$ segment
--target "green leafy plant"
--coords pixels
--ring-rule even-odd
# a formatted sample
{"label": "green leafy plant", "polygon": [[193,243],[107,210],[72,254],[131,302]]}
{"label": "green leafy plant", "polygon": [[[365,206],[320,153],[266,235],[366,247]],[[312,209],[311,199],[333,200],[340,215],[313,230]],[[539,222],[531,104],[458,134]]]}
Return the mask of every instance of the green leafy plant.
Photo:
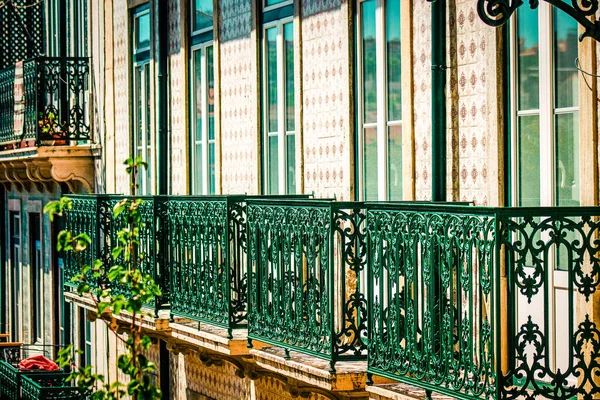
{"label": "green leafy plant", "polygon": [[[121,382],[107,382],[103,375],[95,373],[92,366],[77,367],[73,362],[74,351],[72,345],[60,351],[57,361],[62,368],[70,368],[71,378],[81,389],[92,390],[92,400],[111,400],[129,397],[135,400],[152,400],[161,398],[161,391],[152,381],[151,376],[156,370],[156,366],[143,354],[151,347],[151,340],[142,333],[142,321],[144,317],[152,315],[143,309],[143,305],[149,303],[162,293],[150,275],[143,274],[139,267],[140,263],[144,256],[140,250],[140,231],[144,226],[140,209],[143,200],[136,197],[136,177],[138,169],[148,167],[140,157],[134,159],[125,160],[126,170],[130,177],[130,196],[117,203],[113,209],[113,217],[125,220],[124,228],[117,233],[118,244],[113,248],[110,266],[98,259],[91,265],[84,265],[83,254],[91,243],[91,237],[85,232],[75,233],[65,229],[58,234],[57,251],[72,252],[81,267],[80,272],[73,277],[72,282],[76,284],[78,294],[92,299],[96,308],[96,312],[125,346],[126,352],[118,356],[117,367],[129,380],[126,384]],[[62,216],[72,208],[72,202],[67,196],[48,204],[44,209],[52,221],[57,216]],[[129,319],[124,333],[119,333],[115,317],[124,313],[128,314]],[[119,285],[126,290],[114,295],[110,288]],[[92,285],[91,279],[99,283]]]}

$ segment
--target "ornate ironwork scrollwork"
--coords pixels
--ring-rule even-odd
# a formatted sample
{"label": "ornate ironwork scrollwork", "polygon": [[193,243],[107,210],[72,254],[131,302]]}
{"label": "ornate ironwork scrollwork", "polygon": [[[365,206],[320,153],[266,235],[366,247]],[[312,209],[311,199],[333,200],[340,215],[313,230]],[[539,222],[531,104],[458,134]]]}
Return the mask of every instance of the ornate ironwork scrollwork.
{"label": "ornate ironwork scrollwork", "polygon": [[[561,0],[541,0],[550,4],[566,13],[584,27],[584,31],[580,36],[580,41],[588,36],[600,42],[600,21],[590,21],[589,17],[595,14],[599,8],[599,4],[598,0],[571,0],[570,2]],[[507,22],[515,11],[524,4],[523,0],[478,0],[477,8],[480,18],[487,24],[491,26],[499,26]],[[528,0],[530,9],[538,8],[540,0]]]}

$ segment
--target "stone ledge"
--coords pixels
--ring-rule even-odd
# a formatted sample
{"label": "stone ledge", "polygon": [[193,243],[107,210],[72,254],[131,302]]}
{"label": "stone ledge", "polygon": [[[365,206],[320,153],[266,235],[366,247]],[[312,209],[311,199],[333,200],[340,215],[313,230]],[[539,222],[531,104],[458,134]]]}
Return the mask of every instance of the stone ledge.
{"label": "stone ledge", "polygon": [[[247,331],[244,329],[237,329],[232,332],[233,338],[229,340],[227,329],[210,325],[211,324],[201,323],[187,319],[176,319],[170,324],[171,334],[171,338],[202,348],[225,355],[235,356],[238,355],[249,355],[251,349],[247,348]],[[261,342],[252,341],[255,347],[261,348],[264,346]]]}
{"label": "stone ledge", "polygon": [[[427,399],[425,390],[408,384],[400,383],[392,383],[394,384],[377,385],[367,386],[366,390],[369,394],[370,400],[423,400]],[[433,393],[431,399],[434,400],[451,400],[455,398],[449,396]]]}
{"label": "stone ledge", "polygon": [[[283,348],[275,347],[266,347],[260,350],[254,349],[250,352],[258,366],[275,373],[286,376],[319,388],[329,391],[344,392],[363,391],[366,386],[366,373],[367,365],[366,361],[338,361],[335,366],[336,370],[333,374],[329,372],[330,367],[329,361],[296,352],[290,350],[290,359],[285,359],[285,352]],[[386,383],[391,382],[384,378],[374,377],[375,383]]]}

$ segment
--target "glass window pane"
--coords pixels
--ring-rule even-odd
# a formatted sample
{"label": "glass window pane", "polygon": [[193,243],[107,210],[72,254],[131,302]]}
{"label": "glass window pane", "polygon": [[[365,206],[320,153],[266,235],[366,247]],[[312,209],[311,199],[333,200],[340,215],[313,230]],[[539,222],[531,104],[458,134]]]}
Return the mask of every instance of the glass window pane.
{"label": "glass window pane", "polygon": [[192,0],[194,9],[193,10],[192,20],[193,26],[192,31],[198,31],[210,28],[212,28],[213,24],[213,0]]}
{"label": "glass window pane", "polygon": [[279,194],[278,177],[278,136],[268,136],[268,170],[267,172],[268,176],[268,194]]}
{"label": "glass window pane", "polygon": [[527,7],[522,7],[518,9],[517,26],[517,42],[516,49],[517,53],[518,85],[518,110],[539,109],[539,46],[538,23],[538,14],[537,10],[532,10]]}
{"label": "glass window pane", "polygon": [[142,120],[143,112],[144,107],[143,107],[142,84],[142,67],[138,66],[135,67],[134,76],[135,97],[136,103],[136,120],[135,126],[137,131],[135,136],[136,140],[135,146],[141,146],[143,138],[143,124]]}
{"label": "glass window pane", "polygon": [[267,80],[266,87],[268,107],[267,106],[268,130],[270,132],[274,132],[278,131],[277,104],[277,28],[275,27],[266,30],[266,49],[267,55],[266,60]]}
{"label": "glass window pane", "polygon": [[296,169],[295,167],[296,163],[295,156],[296,158],[295,149],[295,134],[288,134],[286,146],[287,146],[287,194],[296,194]]}
{"label": "glass window pane", "polygon": [[137,50],[147,48],[150,46],[150,17],[149,13],[147,13],[135,18],[135,49]]}
{"label": "glass window pane", "polygon": [[285,96],[286,100],[285,107],[286,105],[286,130],[291,131],[295,131],[295,107],[294,98],[295,94],[294,89],[294,38],[293,23],[284,24],[284,46],[285,48],[284,52],[285,58],[285,88],[286,92]]}
{"label": "glass window pane", "polygon": [[518,155],[517,166],[518,206],[540,206],[540,146],[539,115],[518,117],[517,148]]}
{"label": "glass window pane", "polygon": [[194,102],[193,106],[195,123],[195,141],[201,141],[203,137],[202,126],[202,109],[203,103],[202,94],[202,81],[201,77],[202,55],[202,51],[197,49],[194,53],[194,62],[193,69],[194,73],[193,80],[193,88]]}
{"label": "glass window pane", "polygon": [[208,180],[209,178],[208,187],[208,194],[216,194],[215,164],[215,143],[213,142],[209,143],[208,152],[208,163],[209,173]]}
{"label": "glass window pane", "polygon": [[208,100],[207,98],[208,114],[208,140],[214,140],[214,120],[215,104],[214,81],[214,65],[213,46],[206,47],[207,67],[207,83],[208,85],[207,90]]}
{"label": "glass window pane", "polygon": [[578,24],[573,18],[556,8],[553,8],[554,16],[554,66],[555,88],[555,100],[556,108],[578,106],[578,71],[576,68],[575,61],[578,56]]}
{"label": "glass window pane", "polygon": [[361,31],[362,41],[362,47],[363,91],[363,105],[364,109],[363,114],[364,123],[376,122],[377,118],[377,99],[376,44],[376,28],[375,24],[376,18],[376,0],[369,0],[361,3],[361,21],[362,27]]}
{"label": "glass window pane", "polygon": [[556,115],[556,153],[557,157],[556,164],[556,197],[558,206],[580,206],[579,149],[579,137],[578,112],[573,113]]}
{"label": "glass window pane", "polygon": [[377,158],[377,131],[376,127],[364,128],[364,144],[363,163],[364,185],[364,200],[369,201],[378,200],[378,181]]}
{"label": "glass window pane", "polygon": [[193,163],[193,194],[200,195],[198,194],[203,194],[203,176],[202,153],[202,143],[196,143],[194,147],[194,151],[192,163]]}
{"label": "glass window pane", "polygon": [[151,123],[150,125],[151,117],[151,106],[152,102],[150,94],[150,78],[149,63],[146,63],[143,68],[145,84],[145,88],[144,92],[145,98],[143,99],[146,105],[146,116],[145,120],[146,140],[146,146],[150,147],[152,142],[151,137]]}
{"label": "glass window pane", "polygon": [[394,125],[388,127],[388,194],[389,200],[402,200],[402,125]]}
{"label": "glass window pane", "polygon": [[270,6],[282,3],[287,1],[289,0],[266,0],[265,2],[265,6]]}
{"label": "glass window pane", "polygon": [[387,68],[388,80],[387,85],[388,107],[388,121],[402,121],[402,106],[401,59],[401,28],[400,23],[401,19],[400,12],[400,0],[391,0],[386,3],[386,39],[387,61]]}

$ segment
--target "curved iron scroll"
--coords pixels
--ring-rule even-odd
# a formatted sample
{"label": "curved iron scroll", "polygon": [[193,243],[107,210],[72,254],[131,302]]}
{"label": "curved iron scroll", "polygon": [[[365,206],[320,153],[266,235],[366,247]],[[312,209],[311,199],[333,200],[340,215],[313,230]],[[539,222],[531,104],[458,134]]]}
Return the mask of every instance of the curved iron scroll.
{"label": "curved iron scroll", "polygon": [[[570,2],[561,0],[542,0],[556,7],[570,16],[584,27],[584,32],[579,36],[579,41],[588,36],[600,42],[600,21],[592,21],[587,18],[595,14],[599,8],[599,4],[598,0],[571,0]],[[524,4],[524,0],[478,0],[477,8],[480,18],[487,24],[491,26],[499,26],[507,22],[512,15],[518,8]],[[535,9],[539,6],[540,0],[528,0],[530,9]]]}

